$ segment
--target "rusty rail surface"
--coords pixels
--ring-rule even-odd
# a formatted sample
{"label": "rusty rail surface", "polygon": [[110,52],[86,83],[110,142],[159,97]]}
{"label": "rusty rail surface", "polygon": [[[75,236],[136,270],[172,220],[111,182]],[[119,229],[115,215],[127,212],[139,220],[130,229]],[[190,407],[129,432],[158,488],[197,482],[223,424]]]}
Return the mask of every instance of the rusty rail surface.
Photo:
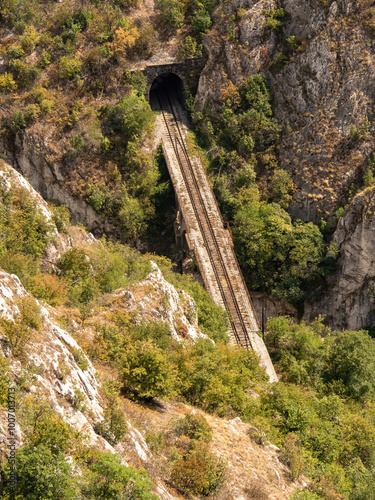
{"label": "rusty rail surface", "polygon": [[[162,89],[157,92],[157,96],[162,113],[166,132],[163,136],[163,148],[168,149],[169,155],[173,154],[178,166],[183,182],[183,188],[187,194],[191,205],[193,215],[202,240],[202,245],[206,251],[215,283],[208,283],[209,279],[207,273],[202,273],[206,286],[209,291],[215,288],[219,291],[221,304],[227,309],[230,320],[232,334],[237,343],[256,352],[260,359],[261,364],[269,376],[271,382],[277,381],[277,377],[263,340],[258,336],[259,326],[253,305],[232,247],[231,236],[225,228],[205,170],[202,164],[191,159],[188,153],[185,141],[185,135],[181,127],[179,117],[179,105],[174,96]],[[191,226],[191,221],[187,212],[182,203],[180,204],[186,223]],[[196,252],[198,263],[201,270],[206,265],[200,253]],[[209,201],[205,198],[204,193],[209,191],[213,194]],[[175,173],[170,172],[173,183]]]}

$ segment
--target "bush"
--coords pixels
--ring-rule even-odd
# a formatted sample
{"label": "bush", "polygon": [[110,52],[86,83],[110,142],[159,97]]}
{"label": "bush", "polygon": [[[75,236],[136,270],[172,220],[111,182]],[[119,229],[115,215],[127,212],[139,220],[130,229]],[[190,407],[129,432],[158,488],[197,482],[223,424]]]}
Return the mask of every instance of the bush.
{"label": "bush", "polygon": [[0,326],[12,350],[14,357],[23,354],[24,348],[31,338],[35,330],[39,330],[41,328],[42,320],[39,307],[35,301],[35,300],[28,296],[18,300],[16,304],[19,310],[19,315],[14,321],[3,318],[0,319]]}
{"label": "bush", "polygon": [[4,92],[6,91],[11,92],[16,91],[17,87],[16,83],[12,74],[10,73],[5,72],[4,74],[0,75],[0,92]]}
{"label": "bush", "polygon": [[276,32],[280,31],[281,27],[282,27],[282,23],[281,19],[285,18],[285,13],[283,9],[279,8],[280,9],[272,10],[265,10],[261,13],[266,17],[265,27],[270,29]]}
{"label": "bush", "polygon": [[192,439],[200,440],[206,442],[210,442],[212,439],[211,428],[203,416],[197,416],[189,414],[186,414],[184,418],[178,420],[175,427],[176,434],[179,436],[184,435]]}
{"label": "bush", "polygon": [[178,52],[178,58],[179,60],[183,60],[188,58],[201,57],[202,55],[202,45],[198,44],[196,40],[190,36],[187,36],[180,48]]}
{"label": "bush", "polygon": [[72,355],[78,366],[82,371],[84,371],[88,369],[88,361],[84,353],[81,349],[75,347],[72,351]]}
{"label": "bush", "polygon": [[79,75],[82,68],[82,61],[79,57],[75,56],[61,56],[58,61],[58,77],[63,78],[72,79]]}
{"label": "bush", "polygon": [[[73,498],[78,498],[79,493],[76,482],[70,464],[66,461],[65,456],[61,453],[52,453],[45,445],[40,445],[36,447],[32,446],[24,446],[16,451],[16,463],[17,477],[15,493],[16,498],[24,498],[28,500],[70,500]],[[10,468],[7,463],[3,469],[5,480],[5,494],[13,495],[12,488],[10,481]]]}
{"label": "bush", "polygon": [[89,498],[113,499],[120,498],[132,498],[142,500],[157,500],[159,497],[149,492],[153,485],[151,481],[144,469],[139,470],[121,465],[119,457],[108,453],[99,452],[98,459],[89,467],[94,474],[91,478],[87,493],[89,494]]}
{"label": "bush", "polygon": [[202,443],[191,450],[173,466],[171,473],[171,484],[184,494],[204,495],[206,496],[218,492],[223,484],[225,477],[226,463],[222,460],[215,457],[209,450],[207,446]]}
{"label": "bush", "polygon": [[122,376],[125,390],[134,394],[138,397],[149,399],[157,396],[171,398],[175,393],[175,380],[176,374],[175,369],[170,363],[167,355],[150,340],[146,340],[141,342],[136,342],[128,351],[125,358],[122,362]]}
{"label": "bush", "polygon": [[107,119],[107,125],[115,132],[123,135],[122,141],[131,141],[141,136],[146,133],[151,131],[154,120],[154,115],[152,112],[149,104],[144,97],[133,93],[131,93],[123,98],[118,105],[108,107],[103,110],[103,114]]}
{"label": "bush", "polygon": [[366,399],[373,398],[375,393],[375,341],[366,331],[343,331],[331,338],[331,346],[330,346],[325,377],[328,382],[333,381],[341,383],[343,389],[345,394],[359,401],[365,401]]}
{"label": "bush", "polygon": [[104,411],[104,420],[99,422],[95,426],[95,431],[99,434],[105,439],[113,446],[120,442],[125,435],[127,431],[127,424],[123,409],[120,405],[119,401],[113,398],[105,408]]}
{"label": "bush", "polygon": [[19,110],[15,110],[10,116],[8,121],[10,130],[14,133],[18,133],[22,131],[26,128],[26,120],[23,112]]}
{"label": "bush", "polygon": [[293,482],[299,478],[302,473],[306,472],[307,467],[308,465],[303,455],[303,451],[302,444],[299,439],[297,435],[290,433],[287,437],[284,443],[284,449],[281,455],[281,459],[287,463],[290,468],[290,477]]}
{"label": "bush", "polygon": [[184,19],[184,4],[175,0],[157,0],[156,6],[161,10],[161,16],[163,20],[169,27],[174,28],[179,28],[183,25]]}
{"label": "bush", "polygon": [[37,32],[35,28],[31,26],[27,26],[22,36],[19,37],[19,44],[20,42],[22,49],[27,53],[31,53],[34,48],[37,42],[39,37]]}
{"label": "bush", "polygon": [[191,23],[192,28],[194,32],[198,34],[202,34],[206,32],[210,29],[212,23],[211,20],[210,16],[207,12],[203,11],[198,11],[193,17]]}

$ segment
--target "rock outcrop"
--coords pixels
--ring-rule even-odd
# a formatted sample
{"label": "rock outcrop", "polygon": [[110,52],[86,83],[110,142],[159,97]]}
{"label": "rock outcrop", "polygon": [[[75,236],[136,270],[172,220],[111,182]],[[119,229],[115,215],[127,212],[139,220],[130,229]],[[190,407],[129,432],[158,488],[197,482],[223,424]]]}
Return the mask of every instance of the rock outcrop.
{"label": "rock outcrop", "polygon": [[375,322],[375,255],[374,251],[375,245],[375,190],[367,189],[354,198],[345,215],[339,221],[338,226],[333,236],[333,241],[340,252],[337,264],[337,271],[331,278],[329,282],[329,290],[320,298],[312,304],[307,305],[304,318],[309,321],[321,314],[326,316],[325,320],[327,324],[336,329],[351,329],[355,330],[365,327],[373,326]]}
{"label": "rock outcrop", "polygon": [[[318,222],[321,216],[333,222],[332,215],[337,208],[346,204],[347,196],[352,184],[361,185],[369,156],[375,147],[375,140],[371,137],[373,113],[373,92],[375,77],[374,39],[361,18],[363,8],[350,0],[317,3],[313,0],[285,0],[280,3],[287,15],[283,18],[282,35],[278,35],[266,26],[265,10],[274,10],[281,6],[272,0],[238,0],[223,5],[217,12],[212,30],[205,38],[204,45],[209,57],[201,77],[198,92],[198,104],[201,109],[208,99],[217,106],[221,91],[230,81],[239,86],[246,77],[261,72],[266,74],[273,94],[275,114],[284,128],[279,157],[281,167],[292,174],[297,187],[290,210],[292,216],[307,221]],[[351,125],[361,129],[367,116],[369,120],[368,133],[364,133],[357,138],[350,133]],[[294,48],[283,58],[287,41],[290,36],[294,37]],[[225,12],[225,16],[220,15],[220,9]]]}

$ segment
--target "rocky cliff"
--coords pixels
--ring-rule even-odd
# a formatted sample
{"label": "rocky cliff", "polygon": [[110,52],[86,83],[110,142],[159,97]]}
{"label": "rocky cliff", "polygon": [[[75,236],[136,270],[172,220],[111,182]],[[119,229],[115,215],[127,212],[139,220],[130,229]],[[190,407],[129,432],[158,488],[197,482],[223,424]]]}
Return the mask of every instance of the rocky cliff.
{"label": "rocky cliff", "polygon": [[[291,173],[297,188],[290,210],[292,215],[303,220],[318,222],[321,217],[332,220],[332,215],[339,206],[345,205],[349,192],[362,184],[369,156],[375,146],[372,134],[374,73],[374,39],[361,18],[366,8],[362,3],[349,1],[318,2],[307,0],[285,0],[277,3],[272,0],[237,1],[224,4],[217,12],[213,28],[203,41],[208,54],[208,62],[202,74],[198,90],[198,102],[201,108],[206,101],[218,102],[220,90],[230,82],[239,85],[247,77],[258,72],[265,72],[273,92],[275,114],[284,127],[279,155],[280,166]],[[273,31],[267,23],[267,13],[280,7],[285,10],[281,30]]]}
{"label": "rocky cliff", "polygon": [[375,190],[367,189],[356,196],[353,200],[344,216],[340,218],[337,228],[333,236],[333,241],[339,251],[336,273],[329,279],[329,290],[315,302],[306,306],[305,319],[311,321],[320,314],[325,315],[327,324],[337,329],[351,329],[355,330],[365,327],[373,326],[375,322],[374,312],[375,308],[374,287],[375,273],[375,257],[374,253],[375,239]]}

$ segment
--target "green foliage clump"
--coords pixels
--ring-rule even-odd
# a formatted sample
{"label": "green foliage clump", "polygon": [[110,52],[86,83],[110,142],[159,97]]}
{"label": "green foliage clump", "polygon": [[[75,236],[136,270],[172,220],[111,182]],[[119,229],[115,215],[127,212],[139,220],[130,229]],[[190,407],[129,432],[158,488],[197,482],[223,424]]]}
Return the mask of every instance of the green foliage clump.
{"label": "green foliage clump", "polygon": [[122,376],[125,390],[134,393],[137,397],[149,399],[157,396],[170,398],[176,394],[174,389],[176,376],[176,371],[174,367],[170,362],[166,353],[149,340],[135,342],[134,347],[130,347],[123,362]]}
{"label": "green foliage clump", "polygon": [[178,52],[178,56],[179,60],[183,60],[185,59],[197,57],[201,57],[202,53],[202,45],[199,44],[195,39],[188,35],[180,47],[179,51]]}
{"label": "green foliage clump", "polygon": [[7,92],[5,91],[11,92],[15,91],[17,87],[16,83],[12,74],[10,73],[5,72],[4,74],[0,75],[0,92]]}
{"label": "green foliage clump", "polygon": [[99,422],[95,426],[95,431],[99,434],[111,444],[114,445],[118,443],[123,438],[127,431],[127,426],[126,419],[124,415],[124,411],[119,402],[116,398],[112,398],[106,406],[104,410],[104,420]]}
{"label": "green foliage clump", "polygon": [[206,32],[211,28],[212,22],[210,16],[207,11],[201,10],[196,13],[193,17],[191,23],[192,28],[195,33],[200,35]]}
{"label": "green foliage clump", "polygon": [[153,485],[144,469],[139,470],[121,465],[119,457],[113,454],[100,452],[95,461],[90,467],[91,474],[86,490],[87,498],[94,498],[109,499],[132,498],[142,500],[157,500],[158,497],[149,492]]}
{"label": "green foliage clump", "polygon": [[40,330],[42,323],[42,319],[39,307],[33,298],[27,296],[18,300],[17,304],[19,311],[19,316],[14,321],[3,318],[0,319],[0,327],[8,342],[14,356],[20,356],[24,351],[24,347],[29,341],[36,330]]}
{"label": "green foliage clump", "polygon": [[327,368],[325,375],[327,381],[333,383],[341,385],[344,394],[356,400],[363,401],[374,397],[375,393],[375,343],[373,338],[371,338],[367,332],[363,331],[354,332],[350,331],[339,332],[332,340],[328,354]]}
{"label": "green foliage clump", "polygon": [[179,28],[183,25],[185,13],[184,10],[184,3],[176,0],[157,0],[157,6],[160,10],[162,19],[164,23],[168,26],[172,28]]}
{"label": "green foliage clump", "polygon": [[106,123],[114,132],[122,135],[122,140],[128,142],[140,137],[151,130],[154,121],[154,117],[149,104],[144,97],[135,93],[131,93],[123,98],[117,105],[105,107],[102,112],[106,119]]}
{"label": "green foliage clump", "polygon": [[282,7],[274,10],[265,10],[261,13],[266,17],[265,27],[271,29],[276,32],[280,31],[280,30],[282,26],[282,21],[281,21],[285,16],[285,12]]}
{"label": "green foliage clump", "polygon": [[59,78],[64,79],[64,78],[68,79],[72,79],[79,75],[81,71],[83,65],[82,61],[79,57],[75,56],[61,56],[58,62],[58,74]]}
{"label": "green foliage clump", "polygon": [[318,227],[311,223],[304,223],[300,221],[292,223],[290,216],[276,203],[271,204],[260,201],[258,189],[254,187],[249,189],[243,189],[238,192],[237,207],[235,208],[233,232],[235,247],[246,278],[253,288],[268,289],[278,298],[284,298],[297,305],[302,303],[310,283],[321,275],[320,263],[324,255],[325,247],[322,235]]}
{"label": "green foliage clump", "polygon": [[211,428],[203,416],[196,416],[192,414],[186,414],[184,418],[178,420],[175,427],[175,431],[178,436],[182,435],[187,436],[191,439],[200,440],[206,442],[210,442],[212,438]]}
{"label": "green foliage clump", "polygon": [[[54,454],[46,445],[40,445],[36,447],[32,446],[24,446],[16,451],[16,461],[17,479],[15,492],[16,498],[24,498],[30,500],[40,500],[44,499],[59,500],[69,500],[76,497],[79,493],[75,478],[70,464],[67,462],[64,454],[60,452]],[[3,469],[5,480],[5,494],[5,498],[13,498],[10,481],[10,468],[7,463]]]}
{"label": "green foliage clump", "polygon": [[171,484],[184,494],[190,494],[207,496],[211,494],[217,493],[224,482],[225,478],[226,463],[222,460],[215,457],[205,444],[202,443],[195,446],[173,466],[171,473]]}

